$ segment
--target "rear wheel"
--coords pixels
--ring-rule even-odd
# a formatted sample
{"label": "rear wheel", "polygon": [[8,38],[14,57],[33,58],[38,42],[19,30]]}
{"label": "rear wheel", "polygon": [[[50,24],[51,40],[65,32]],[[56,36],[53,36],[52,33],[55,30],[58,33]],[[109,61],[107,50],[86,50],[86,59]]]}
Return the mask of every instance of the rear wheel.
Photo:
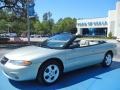
{"label": "rear wheel", "polygon": [[58,62],[54,61],[49,61],[45,63],[41,66],[41,67],[38,72],[37,78],[38,82],[39,82],[43,84],[48,84],[46,85],[52,84],[58,80],[62,74],[63,71],[61,66]]}
{"label": "rear wheel", "polygon": [[106,53],[103,61],[102,64],[103,67],[107,67],[111,66],[113,57],[112,53],[108,52],[109,53]]}

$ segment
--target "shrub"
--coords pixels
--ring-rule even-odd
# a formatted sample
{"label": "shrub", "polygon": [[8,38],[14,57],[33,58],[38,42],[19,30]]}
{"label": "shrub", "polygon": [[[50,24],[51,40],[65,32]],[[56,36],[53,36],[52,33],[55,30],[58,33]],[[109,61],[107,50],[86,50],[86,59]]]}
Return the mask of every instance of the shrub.
{"label": "shrub", "polygon": [[111,31],[108,35],[108,38],[111,39],[113,38],[113,35]]}

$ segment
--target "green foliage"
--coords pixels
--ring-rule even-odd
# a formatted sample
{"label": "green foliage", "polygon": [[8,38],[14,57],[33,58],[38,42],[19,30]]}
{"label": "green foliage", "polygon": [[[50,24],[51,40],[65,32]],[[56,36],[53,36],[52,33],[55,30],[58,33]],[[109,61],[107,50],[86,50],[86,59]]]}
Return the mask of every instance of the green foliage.
{"label": "green foliage", "polygon": [[16,17],[15,14],[11,13],[8,13],[6,10],[2,11],[4,10],[0,10],[0,33],[11,31],[9,32],[15,32],[19,34],[20,32],[21,34],[21,32],[26,30],[26,19],[23,17],[19,18],[21,17]]}
{"label": "green foliage", "polygon": [[26,4],[28,0],[0,0],[0,10],[2,10],[7,9],[9,13],[10,12],[11,14],[11,12],[15,14],[16,16],[25,17],[27,16]]}
{"label": "green foliage", "polygon": [[47,13],[43,14],[43,22],[42,22],[44,34],[51,34],[53,26],[54,26],[54,20],[50,17],[52,17],[52,13],[49,11],[50,12],[45,12]]}
{"label": "green foliage", "polygon": [[[11,33],[12,32],[15,32],[20,35],[21,34],[24,32],[27,32],[27,23],[26,16],[27,18],[26,4],[27,0],[0,0],[0,33],[7,32],[9,29]],[[49,12],[47,12],[43,14],[43,19],[41,23],[38,19],[39,18],[34,19],[34,18],[30,20],[30,25],[31,33],[34,34],[34,33],[39,34],[48,34],[64,32],[72,32],[70,31],[76,28],[76,20],[77,19],[68,17],[63,19],[61,18],[55,23],[54,24],[54,19],[52,18],[52,14],[49,10]]]}
{"label": "green foliage", "polygon": [[33,33],[38,34],[43,34],[44,33],[43,28],[42,22],[41,24],[39,21],[37,21],[34,23],[34,27],[35,31],[34,29]]}
{"label": "green foliage", "polygon": [[113,37],[113,35],[111,31],[108,35],[108,38],[112,39]]}
{"label": "green foliage", "polygon": [[76,28],[76,19],[74,17],[73,19],[69,17],[63,19],[59,19],[58,21],[54,26],[52,30],[52,33],[56,33],[65,32],[71,32],[72,29]]}
{"label": "green foliage", "polygon": [[[54,24],[54,19],[52,17],[52,13],[50,12],[48,12],[43,15],[43,20],[41,23],[39,19],[38,21],[38,18],[34,18],[30,19],[30,24],[31,34],[50,34],[57,33],[66,32],[70,32],[71,30],[76,28],[76,20],[77,19],[68,17],[63,19],[61,18],[55,23]],[[8,32],[8,28],[10,32],[15,32],[19,35],[20,35],[25,32],[27,32],[27,21],[25,17],[18,17],[13,13],[8,13],[6,10],[2,11],[4,10],[0,10],[0,33],[7,32]]]}
{"label": "green foliage", "polygon": [[3,31],[7,29],[6,26],[7,22],[3,19],[1,20],[0,21],[0,33],[5,32]]}
{"label": "green foliage", "polygon": [[52,15],[52,13],[50,11],[43,14],[43,21],[47,21],[51,19]]}

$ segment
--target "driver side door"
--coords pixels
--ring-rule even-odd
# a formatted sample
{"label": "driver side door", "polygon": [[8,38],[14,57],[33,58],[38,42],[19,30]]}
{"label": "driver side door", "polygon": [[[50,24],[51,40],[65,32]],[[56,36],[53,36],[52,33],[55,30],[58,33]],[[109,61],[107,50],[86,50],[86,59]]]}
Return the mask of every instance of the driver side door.
{"label": "driver side door", "polygon": [[[65,54],[66,58],[66,65],[67,69],[66,70],[68,71],[73,70],[79,68],[80,68],[91,65],[94,63],[93,60],[94,62],[93,57],[93,49],[88,46],[84,46],[82,47],[76,47],[69,49],[66,50],[66,56]],[[74,42],[77,42],[74,40],[72,44],[69,46],[73,46]]]}

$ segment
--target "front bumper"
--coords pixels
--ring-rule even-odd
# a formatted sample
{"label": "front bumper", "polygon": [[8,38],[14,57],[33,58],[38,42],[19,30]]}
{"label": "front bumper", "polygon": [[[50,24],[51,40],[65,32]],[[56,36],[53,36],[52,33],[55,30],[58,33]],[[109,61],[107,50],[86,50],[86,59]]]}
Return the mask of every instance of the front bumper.
{"label": "front bumper", "polygon": [[4,75],[10,79],[17,81],[31,80],[36,79],[36,78],[38,71],[38,70],[40,66],[40,64],[32,64],[28,66],[18,66],[10,64],[5,63],[7,64],[3,65],[1,64],[2,71]]}

